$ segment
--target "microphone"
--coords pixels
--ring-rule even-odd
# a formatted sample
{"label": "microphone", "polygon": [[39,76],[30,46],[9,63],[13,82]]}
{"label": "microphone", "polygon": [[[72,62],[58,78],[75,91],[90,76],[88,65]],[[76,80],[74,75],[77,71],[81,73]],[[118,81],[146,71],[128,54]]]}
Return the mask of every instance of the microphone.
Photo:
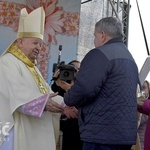
{"label": "microphone", "polygon": [[62,49],[62,45],[59,45],[59,50],[58,61],[58,65],[60,62],[61,53]]}

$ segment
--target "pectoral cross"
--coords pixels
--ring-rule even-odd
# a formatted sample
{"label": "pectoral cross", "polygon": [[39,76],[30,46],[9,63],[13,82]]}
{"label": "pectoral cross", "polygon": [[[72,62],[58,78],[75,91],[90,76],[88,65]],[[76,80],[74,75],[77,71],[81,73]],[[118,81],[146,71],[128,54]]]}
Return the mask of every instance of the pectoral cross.
{"label": "pectoral cross", "polygon": [[45,90],[45,88],[42,83],[39,83],[39,86],[41,90],[42,88],[44,95],[46,93]]}

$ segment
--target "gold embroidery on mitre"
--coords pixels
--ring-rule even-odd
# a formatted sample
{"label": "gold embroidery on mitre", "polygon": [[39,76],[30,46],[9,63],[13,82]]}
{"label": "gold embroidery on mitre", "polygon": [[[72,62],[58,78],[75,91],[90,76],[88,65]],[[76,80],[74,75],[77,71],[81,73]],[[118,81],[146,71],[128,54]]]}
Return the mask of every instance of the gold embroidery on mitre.
{"label": "gold embroidery on mitre", "polygon": [[43,35],[39,33],[33,32],[21,32],[19,33],[18,34],[18,38],[27,37],[38,38],[43,39]]}

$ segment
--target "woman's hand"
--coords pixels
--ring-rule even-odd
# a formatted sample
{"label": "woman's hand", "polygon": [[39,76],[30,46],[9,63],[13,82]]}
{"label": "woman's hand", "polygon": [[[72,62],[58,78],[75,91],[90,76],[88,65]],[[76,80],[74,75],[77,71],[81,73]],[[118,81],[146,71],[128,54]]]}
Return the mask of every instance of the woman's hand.
{"label": "woman's hand", "polygon": [[57,81],[58,77],[59,79],[60,70],[59,69],[57,70],[56,71],[53,75],[52,79],[55,81]]}
{"label": "woman's hand", "polygon": [[56,71],[53,76],[54,78],[58,78],[59,74],[60,74],[60,70],[59,69],[57,70]]}
{"label": "woman's hand", "polygon": [[145,98],[145,96],[141,96],[137,98],[137,102],[138,106],[143,106]]}
{"label": "woman's hand", "polygon": [[66,91],[68,91],[74,83],[74,81],[70,81],[72,82],[70,84],[62,80],[59,80],[59,82],[58,86],[59,86]]}

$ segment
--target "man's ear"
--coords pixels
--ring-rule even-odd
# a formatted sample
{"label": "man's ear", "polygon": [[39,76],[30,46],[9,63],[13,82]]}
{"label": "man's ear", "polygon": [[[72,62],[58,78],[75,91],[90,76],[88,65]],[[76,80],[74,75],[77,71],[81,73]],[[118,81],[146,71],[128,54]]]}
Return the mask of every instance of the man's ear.
{"label": "man's ear", "polygon": [[104,32],[102,30],[101,36],[101,40],[104,44],[105,43],[107,42],[111,39],[113,38],[109,36]]}
{"label": "man's ear", "polygon": [[106,38],[106,34],[103,30],[101,33],[101,38],[102,42],[105,42]]}
{"label": "man's ear", "polygon": [[23,40],[24,39],[20,38],[16,40],[16,42],[19,48],[20,47],[21,48],[23,44]]}

